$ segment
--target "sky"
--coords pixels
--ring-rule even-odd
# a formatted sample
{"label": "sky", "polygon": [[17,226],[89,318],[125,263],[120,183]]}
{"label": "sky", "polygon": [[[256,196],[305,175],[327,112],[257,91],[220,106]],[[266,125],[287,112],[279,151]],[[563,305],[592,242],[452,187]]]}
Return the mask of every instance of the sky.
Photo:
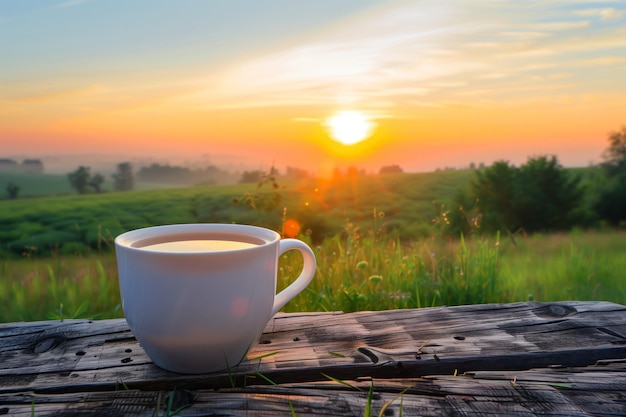
{"label": "sky", "polygon": [[[43,157],[49,155],[113,155],[128,159],[201,160],[216,164],[236,160],[259,168],[292,166],[319,172],[352,165],[375,173],[383,166],[398,165],[408,173],[505,160],[519,166],[532,156],[555,155],[563,166],[583,166],[600,162],[610,133],[626,125],[626,0],[604,1],[465,0],[427,1],[379,0],[186,0],[174,1],[136,0],[0,0],[0,157]],[[327,120],[342,111],[356,112],[370,121],[370,137],[348,146],[335,141]]]}

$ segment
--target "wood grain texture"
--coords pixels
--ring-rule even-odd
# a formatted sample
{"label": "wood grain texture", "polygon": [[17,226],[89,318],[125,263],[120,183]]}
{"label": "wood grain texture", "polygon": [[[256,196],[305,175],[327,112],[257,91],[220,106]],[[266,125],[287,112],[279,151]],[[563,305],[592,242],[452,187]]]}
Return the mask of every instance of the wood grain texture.
{"label": "wood grain texture", "polygon": [[[244,362],[227,372],[199,375],[184,375],[167,372],[153,365],[123,320],[45,322],[0,324],[0,415],[31,415],[33,403],[37,415],[153,415],[157,406],[162,416],[170,394],[175,393],[174,406],[190,405],[180,415],[291,415],[292,408],[298,416],[319,415],[363,416],[371,383],[373,416],[390,401],[385,415],[413,415],[582,415],[626,415],[626,306],[600,302],[571,302],[550,304],[526,303],[350,313],[297,313],[276,315]],[[347,386],[329,378],[344,380]]]}

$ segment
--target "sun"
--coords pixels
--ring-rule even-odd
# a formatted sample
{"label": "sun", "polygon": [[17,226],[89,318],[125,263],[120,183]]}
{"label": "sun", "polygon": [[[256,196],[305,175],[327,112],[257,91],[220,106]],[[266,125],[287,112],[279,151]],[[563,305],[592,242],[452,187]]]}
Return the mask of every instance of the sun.
{"label": "sun", "polygon": [[376,124],[371,121],[363,114],[357,111],[343,111],[332,116],[326,120],[325,125],[329,130],[330,136],[336,141],[344,145],[352,145],[361,142],[369,137]]}

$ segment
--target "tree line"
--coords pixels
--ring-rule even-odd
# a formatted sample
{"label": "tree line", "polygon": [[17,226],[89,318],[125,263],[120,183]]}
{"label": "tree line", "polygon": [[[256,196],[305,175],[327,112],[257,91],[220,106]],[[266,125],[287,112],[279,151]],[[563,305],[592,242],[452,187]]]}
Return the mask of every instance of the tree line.
{"label": "tree line", "polygon": [[[71,187],[75,189],[79,194],[85,194],[91,191],[98,193],[102,192],[102,186],[106,179],[102,174],[98,173],[92,174],[90,168],[86,166],[79,166],[76,170],[67,174]],[[117,171],[111,176],[113,180],[113,186],[115,191],[128,191],[134,189],[134,177],[132,164],[128,162],[124,162],[117,165]]]}
{"label": "tree line", "polygon": [[[507,231],[513,233],[517,231],[536,232],[565,230],[575,227],[587,227],[601,225],[626,227],[626,125],[620,130],[609,134],[608,145],[603,154],[603,163],[584,171],[585,177],[573,170],[562,167],[556,156],[541,156],[529,158],[526,163],[518,167],[506,161],[498,161],[489,166],[474,167],[475,176],[468,187],[458,190],[451,204],[441,206],[436,220],[446,232],[454,235],[480,232]],[[201,170],[194,170],[166,165],[153,164],[139,170],[137,177],[144,181],[151,180],[162,181],[168,173],[181,180],[210,182],[207,178],[220,173],[211,167]],[[78,193],[101,192],[106,177],[99,173],[92,173],[89,167],[82,166],[66,175],[71,185]],[[117,165],[117,170],[111,177],[115,191],[125,191],[134,189],[135,176],[131,162],[124,162]],[[269,175],[259,170],[242,172],[239,183],[260,182]],[[298,179],[311,175],[306,171],[288,166],[283,178]],[[403,173],[397,164],[381,168],[379,174]],[[6,191],[10,198],[16,198],[20,188],[10,182]],[[273,166],[269,177],[275,180],[279,174]],[[353,175],[359,174],[355,167]]]}
{"label": "tree line", "polygon": [[603,225],[622,227],[626,226],[626,126],[620,131],[612,132],[609,136],[609,144],[603,155],[603,162],[585,180],[571,170],[562,167],[555,156],[532,157],[523,165],[516,167],[505,161],[499,161],[486,168],[478,170],[469,187],[458,191],[451,208],[442,208],[437,220],[452,234],[482,232],[507,231],[514,233],[521,230],[528,232],[541,232],[565,230],[575,227],[585,227]]}
{"label": "tree line", "polygon": [[[181,185],[214,184],[219,183],[251,183],[260,181],[268,174],[261,170],[244,171],[243,173],[230,173],[214,166],[210,166],[200,169],[193,169],[185,167],[154,163],[148,166],[141,167],[135,174],[132,164],[128,162],[117,164],[117,172],[112,175],[114,191],[128,191],[134,189],[135,177],[140,181],[164,184]],[[102,192],[106,177],[99,173],[92,173],[89,166],[79,166],[76,170],[67,174],[70,185],[78,194],[95,193]],[[294,167],[288,166],[281,178],[286,179],[299,179],[311,176],[307,171]],[[272,166],[270,173],[273,176],[279,176],[278,170]]]}

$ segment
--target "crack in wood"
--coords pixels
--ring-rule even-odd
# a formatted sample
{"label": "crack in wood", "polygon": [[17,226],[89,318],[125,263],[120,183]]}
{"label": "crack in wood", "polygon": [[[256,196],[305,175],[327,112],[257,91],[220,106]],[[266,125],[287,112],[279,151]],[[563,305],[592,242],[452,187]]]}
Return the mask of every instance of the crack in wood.
{"label": "crack in wood", "polygon": [[375,364],[378,363],[379,359],[377,355],[366,347],[359,347],[357,350],[364,355],[368,357],[371,361],[371,362]]}
{"label": "crack in wood", "polygon": [[598,330],[609,335],[614,336],[621,339],[626,340],[626,336],[613,330],[603,327],[597,327],[597,331]]}
{"label": "crack in wood", "polygon": [[39,354],[50,351],[54,349],[62,344],[68,340],[66,338],[59,335],[50,336],[36,342],[31,349],[33,353]]}

